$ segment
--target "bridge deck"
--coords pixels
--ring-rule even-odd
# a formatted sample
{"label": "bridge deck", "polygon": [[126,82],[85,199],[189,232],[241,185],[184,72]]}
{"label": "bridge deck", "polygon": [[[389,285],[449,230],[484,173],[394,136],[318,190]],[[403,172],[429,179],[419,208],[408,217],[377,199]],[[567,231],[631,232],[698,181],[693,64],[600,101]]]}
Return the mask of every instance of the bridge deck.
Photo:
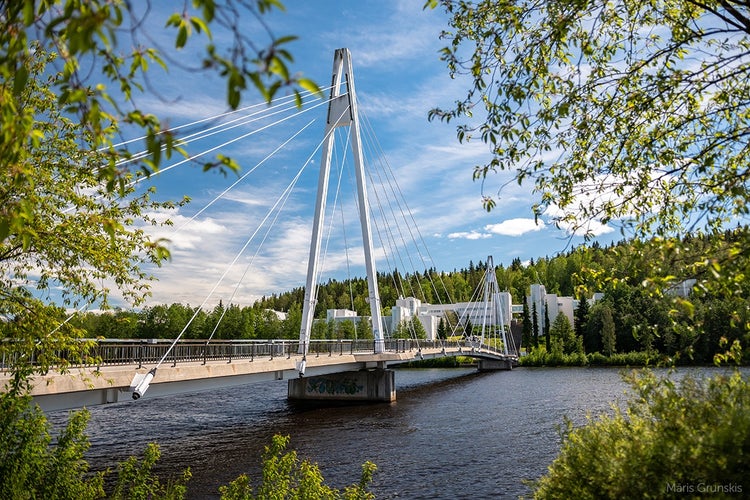
{"label": "bridge deck", "polygon": [[[189,355],[183,348],[183,358],[164,363],[159,367],[146,396],[151,397],[208,390],[257,382],[286,379],[299,377],[298,364],[304,358],[298,352],[298,344],[275,341],[262,346],[274,345],[273,350],[255,348],[251,357],[234,355],[219,359],[208,359],[194,353]],[[67,373],[50,372],[35,379],[32,394],[39,405],[46,411],[96,405],[133,399],[131,384],[136,374],[146,374],[156,363],[133,362],[110,364],[103,358],[99,366],[72,367]],[[372,368],[381,368],[416,360],[462,355],[497,360],[512,358],[486,347],[473,347],[464,342],[447,342],[443,343],[423,342],[418,344],[407,341],[391,350],[375,354],[372,349],[361,349],[347,342],[327,342],[325,350],[319,345],[305,356],[305,377]],[[0,385],[4,386],[10,374],[0,372]],[[206,347],[204,343],[192,343],[196,346]]]}

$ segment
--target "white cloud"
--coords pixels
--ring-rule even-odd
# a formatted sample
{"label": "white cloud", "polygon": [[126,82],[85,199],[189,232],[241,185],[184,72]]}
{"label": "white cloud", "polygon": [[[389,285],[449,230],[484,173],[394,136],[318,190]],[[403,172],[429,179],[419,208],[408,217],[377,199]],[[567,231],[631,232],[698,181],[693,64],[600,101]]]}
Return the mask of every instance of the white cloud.
{"label": "white cloud", "polygon": [[546,226],[542,220],[536,221],[532,218],[512,218],[504,221],[500,223],[487,225],[484,229],[494,234],[506,236],[520,236],[529,232],[539,231]]}
{"label": "white cloud", "polygon": [[474,240],[491,238],[492,235],[487,233],[481,233],[473,230],[468,232],[456,232],[448,234],[448,239],[461,239]]}

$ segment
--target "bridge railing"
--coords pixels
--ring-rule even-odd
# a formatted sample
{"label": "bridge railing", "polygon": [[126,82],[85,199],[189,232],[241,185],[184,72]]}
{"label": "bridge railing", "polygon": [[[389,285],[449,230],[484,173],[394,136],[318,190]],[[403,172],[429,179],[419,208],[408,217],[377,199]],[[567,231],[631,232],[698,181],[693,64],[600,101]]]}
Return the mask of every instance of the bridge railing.
{"label": "bridge railing", "polygon": [[[203,340],[180,340],[172,347],[173,339],[105,339],[93,341],[94,346],[84,361],[71,361],[68,367],[94,367],[124,365],[151,366],[157,364],[164,356],[164,363],[174,365],[179,363],[247,360],[252,361],[258,358],[271,358],[300,356],[304,351],[299,341],[293,340],[214,340],[210,342]],[[469,341],[435,341],[404,339],[384,339],[382,348],[373,340],[362,340],[343,339],[339,340],[311,340],[307,347],[307,356],[327,356],[384,352],[409,352],[424,349],[459,348],[470,350],[474,346]],[[0,372],[8,371],[21,354],[14,354],[12,349],[3,349],[3,357],[0,361]],[[65,359],[67,352],[62,351],[53,353],[52,359]],[[32,364],[36,358],[32,354]],[[481,349],[488,350],[486,345]]]}

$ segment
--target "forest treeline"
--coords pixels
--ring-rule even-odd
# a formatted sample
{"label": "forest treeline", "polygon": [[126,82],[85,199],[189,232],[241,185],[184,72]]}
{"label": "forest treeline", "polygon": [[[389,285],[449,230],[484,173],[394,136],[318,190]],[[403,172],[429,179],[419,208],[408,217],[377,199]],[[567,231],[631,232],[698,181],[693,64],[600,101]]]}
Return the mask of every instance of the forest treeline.
{"label": "forest treeline", "polygon": [[[499,288],[511,292],[515,304],[523,302],[532,283],[543,283],[548,293],[578,298],[575,325],[565,324],[562,318],[548,318],[546,324],[536,325],[529,318],[525,322],[524,348],[543,347],[548,351],[557,350],[564,354],[601,352],[607,354],[641,351],[670,356],[679,355],[694,362],[710,362],[714,354],[722,351],[721,340],[750,343],[747,283],[739,278],[735,289],[717,291],[702,285],[687,298],[669,292],[670,287],[691,278],[710,283],[710,276],[691,275],[690,258],[709,247],[716,248],[716,267],[721,265],[721,248],[728,242],[748,237],[747,227],[736,228],[707,236],[689,236],[675,241],[624,241],[604,246],[595,243],[577,247],[553,257],[544,257],[525,262],[515,257],[510,264],[496,266],[495,272]],[[208,311],[182,304],[148,306],[140,311],[118,310],[102,314],[88,313],[77,316],[73,321],[91,336],[114,338],[175,338],[192,316],[197,315],[184,334],[185,338],[245,339],[298,338],[304,289],[300,287],[287,292],[264,297],[251,306],[219,305]],[[469,301],[484,281],[485,263],[470,261],[467,267],[447,272],[431,269],[410,273],[396,271],[378,274],[381,299],[386,316],[399,296],[414,296],[427,303],[447,303]],[[325,318],[327,309],[352,309],[362,316],[369,315],[366,279],[357,278],[343,281],[332,280],[320,285],[315,318]],[[358,327],[345,323],[336,325],[319,322],[312,336],[316,338],[368,337],[368,324]],[[596,291],[604,295],[598,302],[591,301]],[[287,313],[283,319],[272,311]]]}

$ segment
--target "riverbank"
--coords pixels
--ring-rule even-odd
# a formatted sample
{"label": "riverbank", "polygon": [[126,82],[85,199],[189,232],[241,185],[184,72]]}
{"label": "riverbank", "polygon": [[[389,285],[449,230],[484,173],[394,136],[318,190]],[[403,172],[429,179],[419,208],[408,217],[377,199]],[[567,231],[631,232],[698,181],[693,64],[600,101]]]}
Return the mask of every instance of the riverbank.
{"label": "riverbank", "polygon": [[[554,352],[549,353],[542,349],[537,349],[519,358],[519,366],[524,367],[655,367],[682,366],[705,366],[691,362],[689,358],[669,357],[659,353],[639,351],[624,353],[615,353],[609,356],[597,352],[588,354],[582,353],[563,354]],[[466,356],[459,356],[416,361],[399,365],[394,368],[461,368],[477,366],[477,359]]]}
{"label": "riverbank", "polygon": [[580,353],[565,354],[557,352],[548,353],[543,349],[538,349],[519,358],[519,366],[534,367],[585,367],[589,366],[604,367],[660,367],[683,366],[713,366],[702,363],[696,363],[687,356],[667,356],[661,353],[640,351],[623,353],[617,353],[607,356],[598,352],[588,354]]}
{"label": "riverbank", "polygon": [[582,353],[576,353],[566,354],[558,352],[548,352],[542,348],[533,350],[526,355],[519,358],[519,365],[533,367],[576,366],[611,366],[615,367],[626,366],[662,366],[675,364],[675,360],[657,353],[641,352],[617,353],[607,356],[597,352],[588,354]]}

